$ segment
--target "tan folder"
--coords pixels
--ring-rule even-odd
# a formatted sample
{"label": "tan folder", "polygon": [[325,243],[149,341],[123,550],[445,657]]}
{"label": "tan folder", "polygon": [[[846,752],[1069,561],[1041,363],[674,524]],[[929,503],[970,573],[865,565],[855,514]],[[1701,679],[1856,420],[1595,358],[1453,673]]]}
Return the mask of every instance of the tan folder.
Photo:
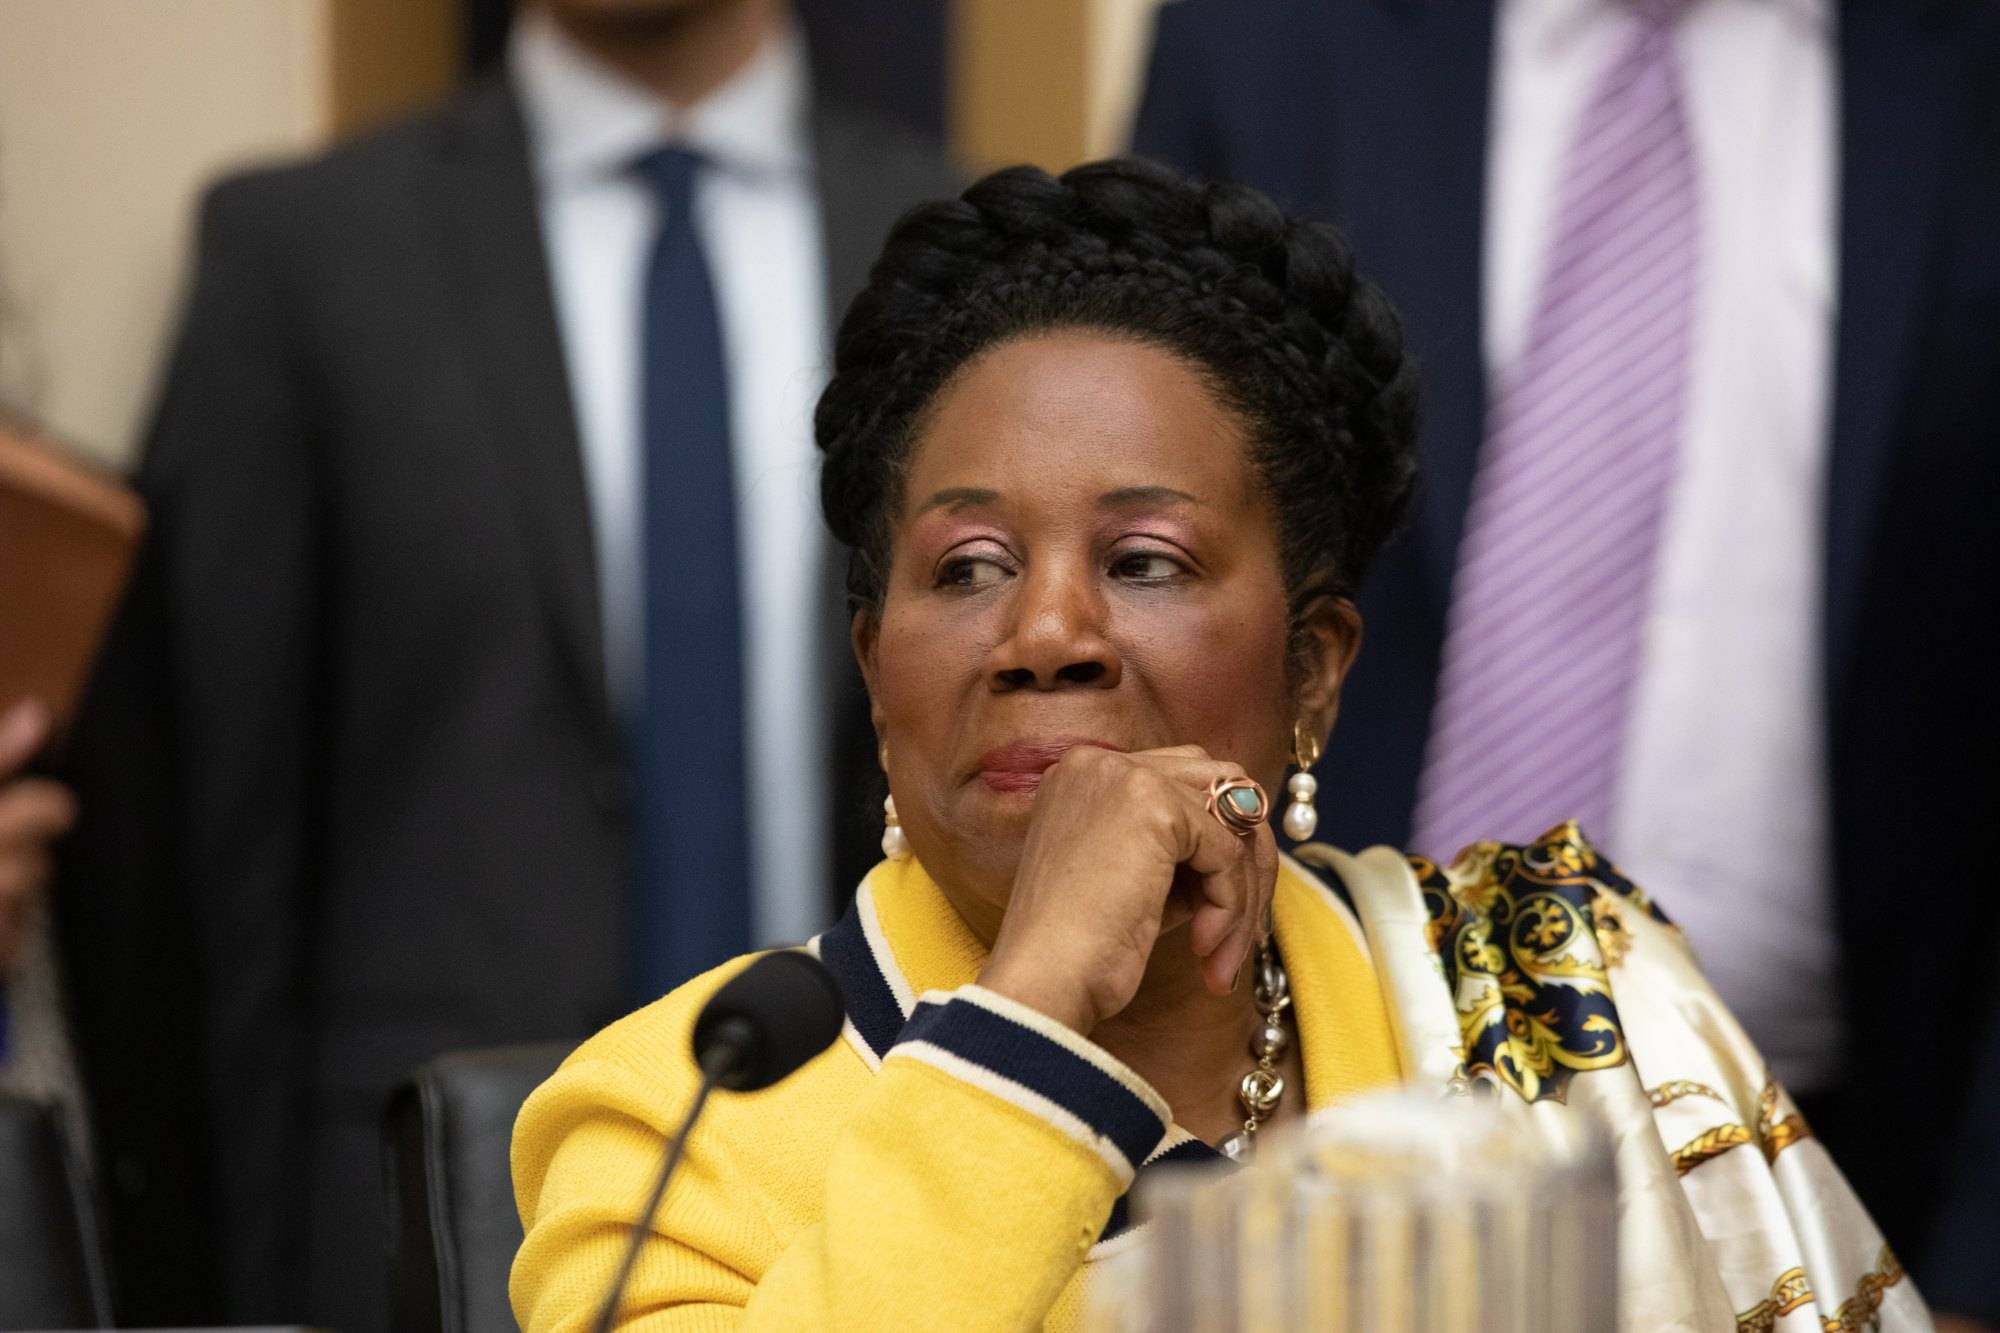
{"label": "tan folder", "polygon": [[25,437],[0,424],[0,712],[24,697],[38,697],[54,711],[59,731],[73,714],[95,654],[118,603],[146,517],[139,497],[106,471],[53,444]]}

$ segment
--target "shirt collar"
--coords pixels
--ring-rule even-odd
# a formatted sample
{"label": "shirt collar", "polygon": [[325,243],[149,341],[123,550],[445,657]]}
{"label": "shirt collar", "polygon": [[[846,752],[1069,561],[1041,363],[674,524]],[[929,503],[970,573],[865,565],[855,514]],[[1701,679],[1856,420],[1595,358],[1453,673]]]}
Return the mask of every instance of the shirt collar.
{"label": "shirt collar", "polygon": [[806,131],[810,87],[804,42],[796,28],[787,28],[723,86],[694,105],[678,109],[584,51],[545,14],[531,11],[516,24],[507,51],[507,68],[521,99],[538,179],[545,185],[585,182],[619,174],[644,153],[668,142],[695,149],[724,171],[746,175],[793,174],[807,169]]}

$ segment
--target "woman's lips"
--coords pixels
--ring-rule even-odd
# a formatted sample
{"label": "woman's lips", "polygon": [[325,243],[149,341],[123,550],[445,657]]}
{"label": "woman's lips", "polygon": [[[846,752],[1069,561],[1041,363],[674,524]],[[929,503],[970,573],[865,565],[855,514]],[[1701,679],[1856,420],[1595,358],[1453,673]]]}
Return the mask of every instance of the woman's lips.
{"label": "woman's lips", "polygon": [[979,773],[980,780],[992,791],[1003,793],[1023,793],[1037,791],[1042,780],[1042,772],[985,769]]}
{"label": "woman's lips", "polygon": [[1039,786],[1045,772],[1069,751],[1080,746],[1119,750],[1124,748],[1110,742],[1092,738],[1065,737],[1040,740],[1011,742],[988,751],[976,761],[976,776],[992,790],[1004,793],[1034,792]]}

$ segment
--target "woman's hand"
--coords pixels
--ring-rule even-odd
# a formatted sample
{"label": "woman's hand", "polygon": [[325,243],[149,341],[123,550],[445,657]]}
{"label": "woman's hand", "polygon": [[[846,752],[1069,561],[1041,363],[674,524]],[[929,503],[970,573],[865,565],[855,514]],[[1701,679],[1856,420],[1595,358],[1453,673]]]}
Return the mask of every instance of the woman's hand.
{"label": "woman's hand", "polygon": [[1275,885],[1278,853],[1268,820],[1247,837],[1232,832],[1205,808],[1212,781],[1246,776],[1240,766],[1212,759],[1197,746],[1127,753],[1091,748],[1072,749],[1043,776],[1010,902],[980,983],[1085,1033],[1128,1006],[1138,989],[1160,935],[1184,923],[1208,991],[1227,995],[1258,940]]}
{"label": "woman's hand", "polygon": [[10,972],[22,943],[29,904],[50,878],[52,862],[50,844],[69,828],[74,818],[74,802],[67,788],[47,779],[17,776],[47,739],[50,721],[46,708],[27,700],[0,715],[0,979]]}

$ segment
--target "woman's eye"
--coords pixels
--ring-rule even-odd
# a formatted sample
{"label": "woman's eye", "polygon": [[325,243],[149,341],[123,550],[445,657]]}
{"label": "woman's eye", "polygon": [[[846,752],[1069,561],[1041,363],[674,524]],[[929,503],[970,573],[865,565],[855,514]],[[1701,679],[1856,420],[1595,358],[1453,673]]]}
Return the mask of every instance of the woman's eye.
{"label": "woman's eye", "polygon": [[985,556],[964,555],[949,558],[939,566],[937,584],[941,587],[976,588],[995,585],[1012,572],[997,559]]}
{"label": "woman's eye", "polygon": [[1185,567],[1178,561],[1162,553],[1137,550],[1119,556],[1113,561],[1112,571],[1117,577],[1140,582],[1166,581],[1185,573]]}

